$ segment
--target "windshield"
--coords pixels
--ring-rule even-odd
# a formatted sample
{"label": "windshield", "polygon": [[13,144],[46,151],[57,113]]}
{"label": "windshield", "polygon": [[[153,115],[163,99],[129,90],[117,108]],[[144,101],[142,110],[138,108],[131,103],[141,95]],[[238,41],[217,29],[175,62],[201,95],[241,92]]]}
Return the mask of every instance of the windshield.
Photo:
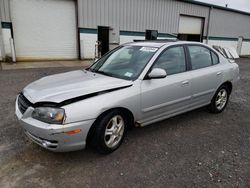
{"label": "windshield", "polygon": [[109,53],[105,55],[89,68],[90,71],[110,76],[124,79],[129,80],[135,80],[140,74],[146,65],[158,49],[158,48],[153,47],[133,46],[122,46]]}

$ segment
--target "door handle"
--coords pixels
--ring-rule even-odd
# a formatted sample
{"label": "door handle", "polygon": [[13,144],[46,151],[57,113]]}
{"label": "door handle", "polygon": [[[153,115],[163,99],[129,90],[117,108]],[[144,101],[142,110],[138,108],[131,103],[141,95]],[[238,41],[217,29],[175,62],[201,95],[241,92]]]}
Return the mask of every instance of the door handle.
{"label": "door handle", "polygon": [[183,86],[189,85],[189,81],[185,80],[187,81],[183,81],[182,83],[182,87]]}
{"label": "door handle", "polygon": [[219,76],[223,73],[220,71],[219,73],[218,71],[216,75]]}

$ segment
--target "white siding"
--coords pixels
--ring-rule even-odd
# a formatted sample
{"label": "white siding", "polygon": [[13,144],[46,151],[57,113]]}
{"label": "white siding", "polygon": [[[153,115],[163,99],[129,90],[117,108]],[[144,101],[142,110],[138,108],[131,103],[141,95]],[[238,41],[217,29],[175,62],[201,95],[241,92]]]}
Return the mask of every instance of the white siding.
{"label": "white siding", "polygon": [[80,33],[80,42],[81,48],[80,46],[81,55],[81,59],[90,59],[95,57],[95,46],[97,39],[97,34],[84,33]]}
{"label": "white siding", "polygon": [[[120,44],[125,44],[126,43],[133,42],[135,40],[145,40],[145,36],[134,36],[120,35]],[[173,38],[163,37],[158,37],[158,39],[172,39],[173,41]]]}
{"label": "white siding", "polygon": [[[112,26],[114,27],[119,26],[120,30],[131,31],[144,31],[147,29],[155,29],[162,33],[178,33],[179,22],[179,18],[180,14],[189,15],[193,15],[206,18],[209,12],[209,8],[203,6],[197,5],[192,4],[179,1],[169,0],[102,0],[78,0],[79,27],[84,28],[97,28],[98,25],[105,26]],[[207,22],[207,18],[204,25],[206,28]]]}
{"label": "white siding", "polygon": [[[155,29],[162,33],[171,33],[178,34],[179,21],[180,15],[188,15],[206,18],[205,19],[203,36],[207,36],[207,26],[210,7],[194,4],[190,2],[171,0],[98,0],[78,0],[79,27],[84,28],[97,28],[98,25],[107,26],[120,27],[120,30],[131,31],[144,31],[147,29]],[[250,40],[250,15],[244,14],[238,12],[213,8],[211,12],[210,29],[209,36],[218,37],[229,37],[238,38],[240,35]]]}
{"label": "white siding", "polygon": [[11,21],[10,18],[10,14],[9,9],[10,11],[9,4],[9,0],[0,0],[0,20],[5,22],[9,22]]}
{"label": "white siding", "polygon": [[245,15],[238,13],[227,11],[220,10],[216,9],[212,9],[211,16],[210,35],[210,36],[223,37],[232,37],[237,38],[240,36],[250,39],[250,15]]}
{"label": "white siding", "polygon": [[4,60],[3,59],[4,53],[4,47],[3,40],[2,31],[1,22],[0,25],[0,61]]}
{"label": "white siding", "polygon": [[241,54],[239,55],[250,55],[250,42],[243,41],[241,50]]}
{"label": "white siding", "polygon": [[[81,57],[81,59],[90,59],[95,57],[95,46],[97,39],[97,34],[89,33],[80,33]],[[120,44],[122,44],[132,42],[135,40],[143,40],[146,38],[143,36],[136,36],[120,35]],[[174,39],[172,38],[162,37],[158,37],[158,39]]]}
{"label": "white siding", "polygon": [[[210,40],[209,39],[208,44],[212,46],[212,45],[216,45],[224,47],[234,47],[232,48],[237,49],[237,45],[238,41],[234,41],[218,40]],[[240,55],[244,56],[245,55],[250,55],[250,42],[244,41],[243,41]]]}
{"label": "white siding", "polygon": [[5,56],[10,57],[11,57],[11,49],[10,45],[11,31],[10,29],[2,29],[3,42],[4,48]]}
{"label": "white siding", "polygon": [[[2,53],[2,49],[0,48],[0,60],[1,62],[3,58],[2,55],[3,57]],[[2,46],[2,42],[0,38],[0,47],[1,47]]]}
{"label": "white siding", "polygon": [[233,41],[219,40],[209,40],[208,43],[210,45],[218,45],[224,47],[232,47],[236,49],[237,49],[237,41]]}
{"label": "white siding", "polygon": [[122,44],[132,42],[135,40],[145,40],[145,37],[143,36],[132,36],[120,35],[120,44]]}

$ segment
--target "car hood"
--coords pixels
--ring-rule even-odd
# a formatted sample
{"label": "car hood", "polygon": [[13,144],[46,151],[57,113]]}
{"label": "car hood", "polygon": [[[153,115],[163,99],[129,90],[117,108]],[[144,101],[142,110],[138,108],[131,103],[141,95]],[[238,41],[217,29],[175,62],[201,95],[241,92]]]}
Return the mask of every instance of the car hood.
{"label": "car hood", "polygon": [[41,102],[53,102],[58,103],[62,102],[66,100],[98,92],[111,90],[117,88],[124,87],[132,85],[132,81],[129,81],[99,74],[84,70],[78,70],[76,71],[72,71],[53,75],[44,77],[36,81],[31,83],[24,88],[23,93],[27,98],[30,102],[34,103]]}

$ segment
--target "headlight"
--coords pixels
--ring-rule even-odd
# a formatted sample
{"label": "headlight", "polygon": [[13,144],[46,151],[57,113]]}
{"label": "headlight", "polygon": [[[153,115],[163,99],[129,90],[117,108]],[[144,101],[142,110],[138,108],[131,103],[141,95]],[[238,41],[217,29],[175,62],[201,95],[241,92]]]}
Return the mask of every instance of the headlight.
{"label": "headlight", "polygon": [[33,118],[41,121],[44,122],[51,124],[62,124],[64,120],[65,116],[65,112],[64,109],[60,108],[44,107],[38,107],[36,108],[35,108],[32,114],[32,116]]}

